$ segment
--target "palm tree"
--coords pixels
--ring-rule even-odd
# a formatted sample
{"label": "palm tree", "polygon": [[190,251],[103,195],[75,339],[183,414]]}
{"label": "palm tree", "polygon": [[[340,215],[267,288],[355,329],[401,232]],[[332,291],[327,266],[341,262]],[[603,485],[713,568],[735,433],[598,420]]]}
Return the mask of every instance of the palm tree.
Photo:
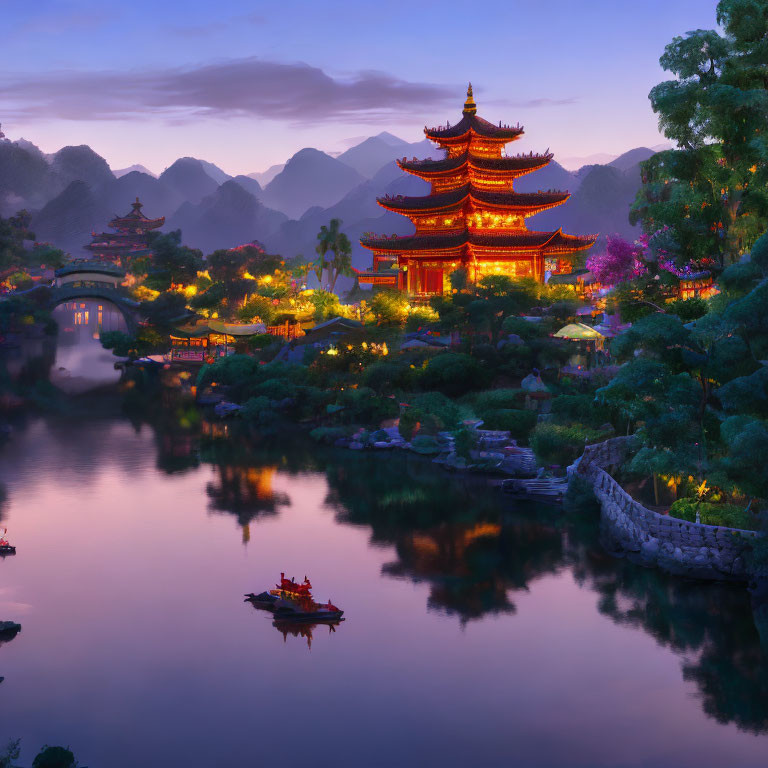
{"label": "palm tree", "polygon": [[353,274],[351,262],[351,244],[345,233],[339,233],[338,236],[331,246],[334,256],[329,266],[331,274],[330,292],[334,291],[335,285],[338,277],[342,275],[349,276]]}
{"label": "palm tree", "polygon": [[329,226],[322,225],[317,237],[318,243],[315,249],[319,257],[314,265],[313,270],[317,277],[319,286],[322,288],[322,278],[327,266],[326,255],[329,250],[332,250],[339,234],[340,220],[335,218],[330,221]]}

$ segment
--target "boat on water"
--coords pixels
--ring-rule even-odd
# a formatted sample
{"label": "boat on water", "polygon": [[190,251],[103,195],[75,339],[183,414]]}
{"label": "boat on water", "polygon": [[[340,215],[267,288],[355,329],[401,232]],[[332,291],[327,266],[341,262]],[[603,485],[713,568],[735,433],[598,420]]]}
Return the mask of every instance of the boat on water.
{"label": "boat on water", "polygon": [[0,529],[0,555],[16,554],[16,547],[10,544],[6,537],[7,533],[7,528],[2,528],[4,529]]}
{"label": "boat on water", "polygon": [[307,576],[301,584],[293,578],[288,580],[282,572],[280,582],[272,589],[258,594],[250,593],[245,595],[245,600],[251,603],[256,608],[273,612],[276,620],[289,622],[298,621],[325,622],[337,622],[341,620],[344,612],[333,604],[330,600],[326,603],[317,603],[313,598],[311,593],[312,585]]}

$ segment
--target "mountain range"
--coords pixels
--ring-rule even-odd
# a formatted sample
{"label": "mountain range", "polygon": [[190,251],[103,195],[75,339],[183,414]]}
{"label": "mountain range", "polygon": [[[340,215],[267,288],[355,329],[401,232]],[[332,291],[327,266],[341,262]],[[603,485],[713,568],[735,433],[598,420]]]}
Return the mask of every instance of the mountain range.
{"label": "mountain range", "polygon": [[[181,157],[156,177],[140,165],[112,172],[106,161],[87,146],[66,147],[49,156],[27,141],[0,141],[0,215],[7,216],[24,207],[31,211],[35,236],[81,257],[92,230],[103,231],[113,216],[127,213],[131,202],[139,196],[149,217],[166,216],[165,230],[182,229],[184,243],[207,252],[259,239],[273,252],[289,257],[301,254],[311,258],[320,226],[337,217],[353,244],[353,264],[360,269],[370,265],[370,254],[357,242],[364,232],[407,234],[413,230],[407,218],[382,210],[375,199],[383,195],[425,195],[430,189],[424,181],[401,172],[394,160],[404,157],[441,157],[440,151],[425,139],[411,144],[386,132],[367,138],[335,157],[314,148],[301,149],[283,165],[276,165],[264,172],[231,176],[212,163],[192,157]],[[604,164],[588,164],[573,172],[553,161],[542,170],[518,179],[516,190],[564,189],[572,193],[567,204],[539,214],[529,222],[530,228],[544,230],[563,228],[565,232],[614,234],[632,237],[638,233],[628,222],[628,210],[640,186],[639,163],[655,153],[651,148],[636,148]]]}

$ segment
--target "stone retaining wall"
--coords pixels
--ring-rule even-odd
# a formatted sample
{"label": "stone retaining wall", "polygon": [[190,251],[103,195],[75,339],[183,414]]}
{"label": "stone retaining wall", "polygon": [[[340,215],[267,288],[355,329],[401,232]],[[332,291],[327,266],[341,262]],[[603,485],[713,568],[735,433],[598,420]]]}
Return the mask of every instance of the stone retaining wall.
{"label": "stone retaining wall", "polygon": [[601,524],[606,546],[610,549],[627,553],[650,565],[655,565],[672,573],[699,578],[745,582],[749,579],[744,557],[754,539],[761,534],[755,532],[689,522],[657,513],[643,506],[626,493],[603,467],[618,465],[624,461],[632,445],[632,438],[614,438],[598,445],[588,447],[571,470],[590,479],[601,507]]}

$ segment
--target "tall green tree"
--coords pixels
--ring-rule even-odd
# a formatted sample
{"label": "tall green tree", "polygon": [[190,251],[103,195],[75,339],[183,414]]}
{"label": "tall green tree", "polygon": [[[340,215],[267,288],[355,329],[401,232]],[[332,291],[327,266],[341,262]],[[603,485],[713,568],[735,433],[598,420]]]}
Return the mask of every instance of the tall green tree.
{"label": "tall green tree", "polygon": [[189,285],[195,281],[198,272],[203,266],[202,254],[199,250],[190,248],[181,244],[181,230],[176,230],[169,233],[151,233],[150,238],[150,246],[152,253],[152,257],[149,263],[149,276],[145,284],[157,290],[167,290],[173,284]]}
{"label": "tall green tree", "polygon": [[0,218],[0,269],[21,265],[24,260],[24,249],[23,244],[24,240],[33,239],[34,235],[29,229],[31,217],[27,211],[22,211],[7,219]]}
{"label": "tall green tree", "polygon": [[329,292],[334,292],[335,286],[337,281],[340,276],[352,276],[353,272],[352,270],[351,257],[352,247],[346,233],[340,232],[331,245],[331,250],[334,254],[329,266],[330,276]]}
{"label": "tall green tree", "polygon": [[[347,236],[340,229],[342,222],[339,218],[330,219],[329,226],[323,225],[318,233],[316,251],[319,257],[312,268],[318,280],[319,286],[333,292],[338,278],[342,275],[350,276],[352,274],[351,257],[352,246]],[[330,250],[334,257],[328,261],[327,257]],[[327,278],[324,286],[323,277],[327,273]]]}
{"label": "tall green tree", "polygon": [[338,236],[341,220],[333,218],[330,222],[328,226],[322,225],[317,237],[318,242],[315,248],[318,258],[313,267],[313,271],[317,278],[319,287],[323,289],[323,278],[327,265],[327,261],[326,257],[333,244]]}
{"label": "tall green tree", "polygon": [[768,26],[768,4],[763,0],[720,0],[715,16],[723,31],[697,30],[673,39],[660,59],[661,66],[675,77],[654,87],[649,96],[662,130],[679,148],[659,153],[643,164],[643,185],[632,209],[631,220],[642,221],[646,232],[653,232],[665,225],[672,227],[680,261],[701,261],[713,256],[720,266],[736,260],[768,226]]}

